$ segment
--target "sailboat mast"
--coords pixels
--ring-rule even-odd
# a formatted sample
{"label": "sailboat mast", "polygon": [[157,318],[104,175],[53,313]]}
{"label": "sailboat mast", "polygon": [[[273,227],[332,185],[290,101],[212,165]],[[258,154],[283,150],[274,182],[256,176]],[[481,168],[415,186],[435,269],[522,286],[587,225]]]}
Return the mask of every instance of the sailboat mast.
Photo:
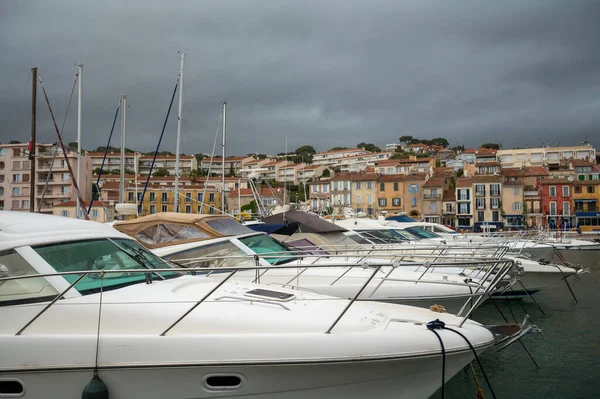
{"label": "sailboat mast", "polygon": [[179,194],[179,187],[180,165],[180,136],[181,132],[182,110],[183,93],[184,61],[185,53],[181,51],[181,61],[179,81],[179,98],[178,111],[177,128],[176,149],[175,172],[175,183],[174,202],[174,206],[175,212],[179,212],[179,205],[180,201]]}
{"label": "sailboat mast", "polygon": [[[77,186],[81,188],[81,183],[82,153],[82,102],[83,80],[83,64],[78,64],[78,111],[77,134],[77,171],[76,176]],[[81,207],[82,205],[79,199],[79,196],[77,196],[76,218],[80,218]]]}
{"label": "sailboat mast", "polygon": [[126,135],[126,95],[122,95],[121,98],[121,127],[120,160],[120,174],[119,197],[119,203],[125,203],[125,157]]}
{"label": "sailboat mast", "polygon": [[35,185],[37,180],[36,177],[36,160],[35,156],[36,152],[36,114],[37,106],[36,102],[37,98],[37,76],[38,68],[35,66],[32,70],[32,108],[31,131],[31,148],[29,158],[31,163],[30,184],[30,211],[31,213],[35,212],[35,199],[36,189]]}
{"label": "sailboat mast", "polygon": [[[226,117],[227,103],[223,101],[223,123],[222,146],[222,175],[221,198],[221,211],[225,213],[225,167],[226,145]],[[239,186],[238,189],[239,191]]]}

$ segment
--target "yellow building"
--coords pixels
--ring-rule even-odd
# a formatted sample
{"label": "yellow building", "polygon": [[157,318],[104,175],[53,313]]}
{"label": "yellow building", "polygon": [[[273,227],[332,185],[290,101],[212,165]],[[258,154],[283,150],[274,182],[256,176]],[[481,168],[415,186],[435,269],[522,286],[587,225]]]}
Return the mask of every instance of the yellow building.
{"label": "yellow building", "polygon": [[[211,214],[220,213],[221,203],[221,192],[213,188],[207,188],[206,190],[201,186],[185,186],[180,188],[179,193],[180,198],[179,203],[181,213],[196,213]],[[175,195],[173,186],[162,186],[156,185],[147,188],[142,204],[142,209],[140,216],[162,212],[176,212],[174,201]],[[138,203],[142,196],[143,186],[138,186],[137,190],[133,187],[126,187],[125,194],[125,200],[129,203]]]}
{"label": "yellow building", "polygon": [[526,209],[524,209],[524,183],[517,181],[504,181],[501,188],[502,194],[502,207],[504,227],[510,229],[520,229],[524,227],[523,222],[523,218],[526,214]]}
{"label": "yellow building", "polygon": [[352,185],[351,189],[352,195],[352,202],[355,213],[363,212],[369,215],[374,215],[377,204],[377,183],[379,175],[380,174],[367,172],[353,173]]}
{"label": "yellow building", "polygon": [[600,209],[597,207],[600,202],[600,180],[575,180],[573,183],[573,188],[574,210],[577,220],[577,224],[581,232],[585,232],[600,231]]}
{"label": "yellow building", "polygon": [[403,199],[404,193],[404,181],[405,175],[399,174],[385,174],[378,177],[377,192],[377,201],[379,212],[386,212],[391,215],[392,214],[404,211],[404,203]]}
{"label": "yellow building", "polygon": [[[98,200],[95,200],[90,212],[89,211],[90,220],[96,221],[104,223],[113,221],[115,213],[113,205],[105,204]],[[76,209],[77,205],[76,201],[67,201],[54,206],[52,210],[53,215],[76,218],[77,217],[77,213]],[[83,204],[86,210],[89,209],[90,202],[85,200]],[[83,218],[81,211],[78,218]]]}

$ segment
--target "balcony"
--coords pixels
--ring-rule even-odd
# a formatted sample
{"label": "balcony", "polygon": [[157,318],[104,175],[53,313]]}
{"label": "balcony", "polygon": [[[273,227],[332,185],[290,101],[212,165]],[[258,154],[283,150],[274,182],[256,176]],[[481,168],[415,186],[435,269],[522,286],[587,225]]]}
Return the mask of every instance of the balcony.
{"label": "balcony", "polygon": [[484,191],[475,191],[475,196],[480,197],[484,197],[486,196],[486,192]]}
{"label": "balcony", "polygon": [[441,194],[423,194],[423,199],[426,200],[441,200],[442,196]]}

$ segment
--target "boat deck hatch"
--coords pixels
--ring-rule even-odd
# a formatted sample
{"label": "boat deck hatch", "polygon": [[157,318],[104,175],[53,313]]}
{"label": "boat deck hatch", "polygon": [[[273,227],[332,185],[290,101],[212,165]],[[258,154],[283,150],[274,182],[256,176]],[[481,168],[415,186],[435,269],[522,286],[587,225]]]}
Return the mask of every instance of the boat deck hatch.
{"label": "boat deck hatch", "polygon": [[255,289],[245,292],[244,295],[253,297],[270,299],[271,300],[285,301],[289,301],[296,297],[294,294],[264,289],[260,289]]}

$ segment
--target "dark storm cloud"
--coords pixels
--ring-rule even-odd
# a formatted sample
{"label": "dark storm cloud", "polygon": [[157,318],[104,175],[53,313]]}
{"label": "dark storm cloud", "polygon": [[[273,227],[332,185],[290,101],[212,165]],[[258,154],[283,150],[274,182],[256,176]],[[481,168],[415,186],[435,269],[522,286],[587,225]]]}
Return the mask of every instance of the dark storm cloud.
{"label": "dark storm cloud", "polygon": [[[187,49],[184,89],[184,117],[181,148],[184,153],[211,152],[222,101],[228,101],[228,153],[240,154],[255,151],[274,153],[284,150],[286,136],[289,150],[311,143],[320,150],[367,141],[383,146],[406,134],[422,137],[446,137],[452,143],[472,146],[491,141],[510,146],[579,143],[586,134],[595,146],[600,146],[600,54],[596,48],[600,3],[593,1],[378,1],[283,2],[279,1],[136,1],[83,2],[68,0],[0,2],[0,54],[4,54],[0,72],[0,142],[29,136],[30,68],[38,65],[60,124],[65,112],[75,73],[74,60],[84,60],[84,148],[92,148],[105,144],[120,93],[128,94],[128,147],[149,151],[155,147],[179,69],[178,49]],[[45,105],[39,97],[39,134],[44,141],[55,141]],[[175,102],[162,147],[174,151],[177,106]],[[76,110],[74,101],[65,129],[66,141],[76,138]]]}

